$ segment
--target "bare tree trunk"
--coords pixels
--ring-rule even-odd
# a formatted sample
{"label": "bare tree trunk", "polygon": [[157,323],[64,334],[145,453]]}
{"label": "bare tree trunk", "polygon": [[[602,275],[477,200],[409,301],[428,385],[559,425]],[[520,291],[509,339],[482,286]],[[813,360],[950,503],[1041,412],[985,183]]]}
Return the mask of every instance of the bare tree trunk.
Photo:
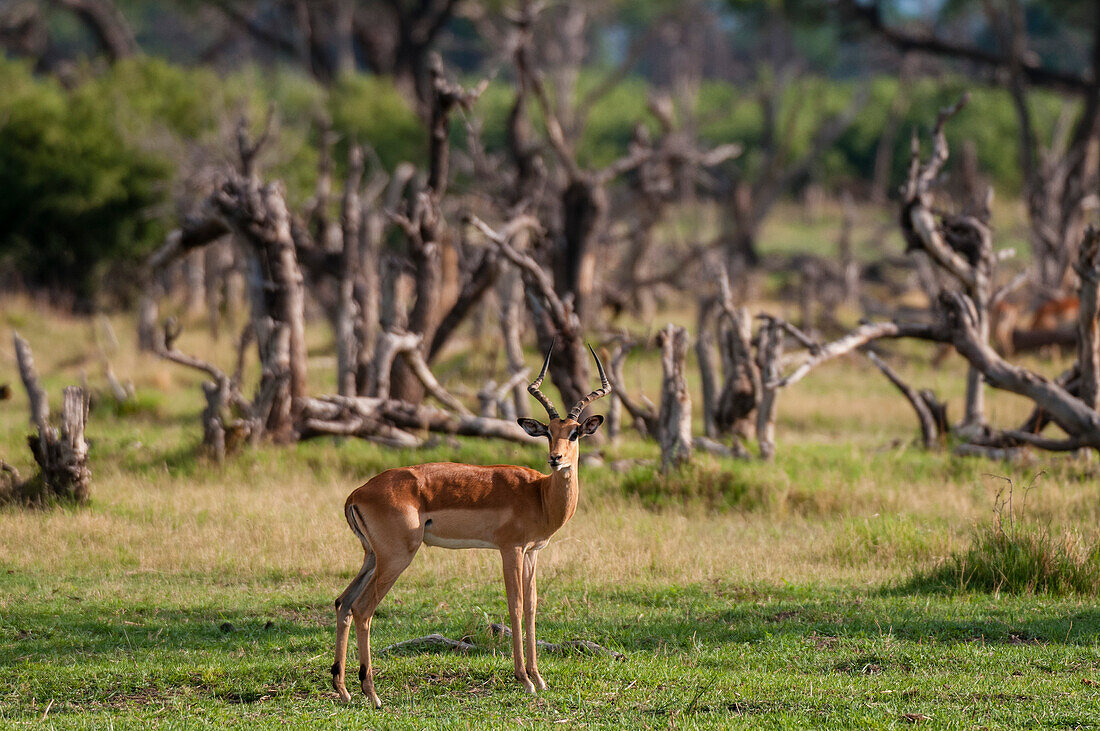
{"label": "bare tree trunk", "polygon": [[751,186],[743,180],[736,180],[729,198],[729,220],[732,224],[732,230],[726,234],[726,246],[727,266],[732,272],[739,269],[756,267],[761,260],[756,245],[758,229],[753,203],[753,194]]}
{"label": "bare tree trunk", "polygon": [[140,299],[137,328],[139,349],[144,352],[152,352],[156,346],[158,310],[157,299],[159,286],[152,281],[148,281]]}
{"label": "bare tree trunk", "polygon": [[[484,90],[487,82],[469,91],[447,80],[444,76],[441,58],[435,56],[430,67],[432,87],[429,127],[429,168],[426,188],[416,196],[410,215],[397,217],[407,237],[414,274],[416,298],[409,320],[409,329],[422,336],[424,347],[430,346],[439,323],[443,281],[441,248],[447,244],[444,237],[445,225],[440,205],[448,183],[450,155],[449,138],[451,116],[457,107],[468,110]],[[421,386],[408,370],[403,359],[393,375],[395,394],[403,400],[417,404],[423,397]]]}
{"label": "bare tree trunk", "polygon": [[1100,390],[1100,298],[1097,293],[1100,288],[1100,229],[1090,226],[1085,235],[1080,250],[1076,270],[1080,280],[1078,324],[1079,335],[1077,344],[1078,352],[1079,386],[1075,395],[1090,408],[1097,409]]}
{"label": "bare tree trunk", "polygon": [[557,257],[555,276],[555,283],[559,296],[573,295],[574,310],[583,324],[599,309],[592,301],[595,291],[596,262],[598,237],[605,225],[608,203],[604,186],[584,177],[577,177],[562,192],[563,228],[563,247]]}
{"label": "bare tree trunk", "polygon": [[700,298],[698,302],[697,330],[695,351],[700,372],[703,408],[704,434],[711,439],[717,439],[719,435],[715,413],[717,401],[716,385],[717,381],[712,357],[713,353],[713,340],[710,329],[709,322],[714,303],[711,298]]}
{"label": "bare tree trunk", "polygon": [[691,430],[691,402],[685,376],[688,336],[685,328],[670,325],[658,333],[658,341],[662,349],[663,377],[658,436],[662,455],[662,471],[666,472],[691,460],[693,445]]}
{"label": "bare tree trunk", "polygon": [[205,254],[203,250],[194,250],[183,260],[183,268],[185,289],[184,308],[187,315],[193,317],[199,315],[205,310],[206,300]]}
{"label": "bare tree trunk", "polygon": [[291,439],[294,432],[294,401],[307,395],[307,368],[305,342],[303,277],[299,267],[290,227],[290,217],[280,185],[270,184],[260,187],[258,179],[251,176],[232,176],[211,198],[212,206],[246,245],[253,259],[250,269],[250,284],[254,326],[263,373],[261,391],[275,382],[273,404],[265,429],[277,440]]}
{"label": "bare tree trunk", "polygon": [[849,305],[856,305],[859,301],[860,267],[854,255],[852,244],[852,234],[854,227],[854,203],[849,191],[845,190],[842,195],[842,206],[843,210],[840,235],[838,241],[838,253],[843,278],[844,302]]}
{"label": "bare tree trunk", "polygon": [[[500,323],[504,342],[505,354],[509,373],[516,373],[525,369],[521,335],[523,330],[523,283],[520,274],[512,268],[501,276],[501,281],[496,290],[500,306]],[[512,390],[512,397],[517,417],[529,417],[528,395],[524,384],[519,383]]]}
{"label": "bare tree trunk", "polygon": [[[356,357],[356,391],[358,395],[365,395],[366,385],[370,378],[370,369],[373,356],[373,345],[377,336],[381,318],[381,298],[382,284],[380,276],[381,253],[378,238],[373,231],[365,231],[361,243],[359,267],[359,282],[355,290],[355,295],[359,317],[357,321],[355,334],[358,345]],[[370,228],[370,221],[363,228]]]}
{"label": "bare tree trunk", "polygon": [[773,461],[775,453],[775,426],[776,404],[779,386],[779,366],[783,351],[783,341],[784,335],[781,325],[777,320],[769,318],[759,333],[759,342],[757,354],[762,383],[762,391],[757,414],[757,424],[756,431],[761,459]]}
{"label": "bare tree trunk", "polygon": [[360,256],[359,247],[360,243],[361,209],[359,187],[363,172],[363,152],[359,146],[353,144],[349,151],[348,171],[342,206],[341,226],[343,244],[341,262],[336,337],[337,343],[337,379],[338,393],[343,396],[356,396],[356,376],[359,350],[355,332],[356,304],[354,289]]}
{"label": "bare tree trunk", "polygon": [[761,364],[754,358],[752,340],[752,318],[747,308],[724,309],[720,337],[725,380],[718,397],[715,413],[716,425],[719,434],[733,434],[735,449],[740,439],[752,439],[757,429],[752,416],[760,406],[763,394]]}

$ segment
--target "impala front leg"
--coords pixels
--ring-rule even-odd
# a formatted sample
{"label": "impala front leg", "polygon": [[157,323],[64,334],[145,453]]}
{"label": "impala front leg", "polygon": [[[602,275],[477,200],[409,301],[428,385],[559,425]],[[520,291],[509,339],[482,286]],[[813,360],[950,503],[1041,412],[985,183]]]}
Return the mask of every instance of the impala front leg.
{"label": "impala front leg", "polygon": [[535,687],[528,677],[524,666],[521,624],[523,608],[523,552],[522,547],[511,547],[501,550],[507,601],[512,631],[514,674],[528,693],[535,694]]}
{"label": "impala front leg", "polygon": [[545,690],[547,685],[539,673],[537,665],[537,652],[535,627],[537,604],[536,573],[538,550],[530,550],[524,554],[523,562],[524,574],[524,583],[523,587],[526,653],[526,675],[538,690]]}

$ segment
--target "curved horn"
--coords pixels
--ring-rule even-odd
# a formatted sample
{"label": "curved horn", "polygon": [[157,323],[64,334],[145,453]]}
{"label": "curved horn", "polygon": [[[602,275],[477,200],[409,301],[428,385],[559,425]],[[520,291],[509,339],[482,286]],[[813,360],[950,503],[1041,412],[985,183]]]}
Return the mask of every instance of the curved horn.
{"label": "curved horn", "polygon": [[542,382],[545,377],[554,347],[553,341],[546,355],[542,368],[538,376],[527,387],[528,392],[538,400],[544,407],[550,419],[561,419],[550,399],[539,390]]}
{"label": "curved horn", "polygon": [[567,416],[571,419],[577,419],[587,406],[596,400],[611,393],[612,391],[612,386],[608,379],[601,362],[589,343],[588,347],[595,360],[598,372],[601,379],[601,387],[593,391],[579,401],[573,407]]}

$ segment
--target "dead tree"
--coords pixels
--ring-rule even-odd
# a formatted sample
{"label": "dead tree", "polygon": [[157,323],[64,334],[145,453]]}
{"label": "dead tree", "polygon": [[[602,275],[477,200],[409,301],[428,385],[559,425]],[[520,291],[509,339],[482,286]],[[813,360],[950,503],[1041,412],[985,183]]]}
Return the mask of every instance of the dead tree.
{"label": "dead tree", "polygon": [[696,325],[696,337],[695,352],[700,373],[703,413],[704,435],[711,440],[719,436],[716,417],[717,389],[717,377],[713,360],[714,340],[709,323],[716,305],[716,298],[701,296],[698,301],[698,311]]}
{"label": "dead tree", "polygon": [[562,299],[556,290],[552,276],[526,251],[518,251],[510,241],[524,231],[541,231],[540,221],[524,214],[515,218],[498,231],[491,228],[477,217],[470,214],[466,220],[497,246],[503,257],[521,273],[525,286],[528,304],[536,326],[540,348],[545,344],[546,351],[554,344],[556,356],[550,364],[552,378],[566,400],[580,401],[586,392],[586,365],[583,327],[570,299]]}
{"label": "dead tree", "polygon": [[[754,355],[752,319],[748,309],[735,306],[726,269],[718,266],[718,295],[700,298],[697,321],[696,352],[702,382],[705,435],[710,440],[732,436],[732,452],[746,459],[749,455],[742,442],[752,439],[756,434],[755,415],[762,392],[760,368]],[[721,366],[720,379],[712,361],[713,344],[717,344]]]}
{"label": "dead tree", "polygon": [[[442,285],[441,248],[447,244],[444,240],[445,222],[440,205],[448,183],[450,150],[449,137],[451,115],[458,109],[469,110],[487,86],[485,81],[470,91],[446,79],[439,56],[433,59],[431,68],[432,89],[429,131],[429,166],[426,187],[414,195],[410,208],[406,213],[393,213],[392,218],[405,233],[415,281],[415,302],[408,320],[408,330],[419,334],[430,347],[440,320],[440,297]],[[417,403],[422,396],[415,378],[399,363],[393,378],[397,394],[404,400]]]}
{"label": "dead tree", "polygon": [[[179,351],[174,344],[182,330],[174,318],[165,323],[163,335],[156,343],[155,353],[162,358],[206,374],[211,379],[201,384],[207,404],[201,415],[203,427],[203,449],[219,463],[245,442],[256,443],[261,439],[277,394],[287,376],[283,375],[282,379],[271,379],[261,385],[254,402],[249,402],[240,394],[241,362],[239,357],[237,372],[233,378],[211,363]],[[288,331],[284,327],[271,338],[276,341],[288,341]],[[241,353],[248,342],[242,340]]]}
{"label": "dead tree", "polygon": [[764,324],[759,331],[756,362],[760,370],[762,384],[761,393],[757,409],[756,432],[760,456],[765,461],[773,461],[775,454],[775,420],[779,385],[777,379],[784,346],[784,334],[782,324],[778,319],[764,316]]}
{"label": "dead tree", "polygon": [[340,394],[346,396],[356,395],[356,375],[359,359],[355,325],[357,305],[354,292],[360,256],[362,213],[359,190],[364,169],[363,152],[359,146],[353,144],[349,151],[349,162],[341,213],[342,255],[339,285],[337,324],[336,329],[337,351],[337,389]]}
{"label": "dead tree", "polygon": [[[910,337],[924,340],[949,343],[991,386],[1023,396],[1035,402],[1035,411],[1020,428],[997,431],[984,430],[971,436],[964,453],[1001,457],[1008,450],[1025,444],[1052,451],[1072,451],[1086,447],[1100,449],[1100,414],[1076,394],[1089,392],[1089,387],[1081,384],[1082,373],[1090,369],[1078,366],[1054,381],[1005,360],[992,348],[982,330],[978,309],[966,293],[945,289],[939,296],[936,321],[931,323],[882,322],[863,325],[842,338],[821,346],[791,373],[777,380],[778,388],[791,385],[807,375],[816,366],[882,338]],[[1097,302],[1096,290],[1100,281],[1100,259],[1095,254],[1094,240],[1098,234],[1090,229],[1077,266],[1082,272],[1081,302]],[[1047,438],[1038,433],[1050,423],[1056,424],[1068,435],[1064,438]],[[1098,316],[1095,309],[1083,319],[1091,323]],[[1093,380],[1092,393],[1096,393],[1096,373],[1087,374]]]}
{"label": "dead tree", "polygon": [[[1039,284],[1045,288],[1058,290],[1067,288],[1066,278],[1083,237],[1089,206],[1095,206],[1097,182],[1100,175],[1100,14],[1092,13],[1091,28],[1082,29],[1092,37],[1091,52],[1087,66],[1069,70],[1043,63],[1043,56],[1029,47],[1023,2],[984,3],[999,48],[991,49],[984,44],[942,38],[933,33],[912,32],[888,23],[880,1],[841,0],[837,3],[842,11],[903,52],[915,52],[961,61],[988,72],[1011,93],[1018,121],[1019,137],[1018,151]],[[1071,123],[1068,113],[1057,126],[1051,146],[1044,150],[1039,144],[1028,95],[1031,88],[1049,89],[1082,99],[1082,113]]]}
{"label": "dead tree", "polygon": [[768,71],[756,80],[755,100],[762,118],[762,138],[757,151],[758,159],[757,172],[749,176],[745,170],[735,170],[726,197],[728,229],[722,238],[728,265],[732,272],[759,265],[761,259],[757,243],[762,224],[780,198],[807,175],[853,122],[866,101],[864,91],[858,92],[845,110],[821,121],[814,133],[807,150],[798,156],[791,153],[789,133],[807,103],[813,101],[815,95],[799,92],[787,94],[795,80],[799,64],[788,52],[794,45],[789,38],[791,30],[779,7],[768,12],[766,27],[760,35],[767,45],[762,54],[767,56],[768,63],[760,66]]}
{"label": "dead tree", "polygon": [[88,411],[88,401],[84,390],[76,386],[65,387],[60,426],[55,427],[49,423],[49,407],[46,394],[39,384],[32,352],[27,342],[15,332],[13,338],[18,368],[30,402],[31,421],[37,429],[37,434],[29,435],[27,441],[39,470],[38,475],[24,482],[14,468],[0,461],[0,471],[5,475],[0,485],[0,503],[15,502],[23,505],[39,507],[55,502],[86,503],[89,496],[91,473],[88,464],[89,446],[84,434]]}
{"label": "dead tree", "polygon": [[1100,229],[1090,226],[1086,232],[1074,267],[1080,283],[1079,290],[1078,333],[1077,346],[1077,376],[1079,383],[1075,395],[1090,408],[1097,409],[1100,392],[1100,293]]}
{"label": "dead tree", "polygon": [[[530,58],[521,51],[531,38],[528,32],[517,39],[516,72],[521,78],[517,91],[520,97],[532,95],[542,114],[549,146],[561,167],[553,197],[557,206],[556,215],[544,218],[552,223],[550,233],[550,268],[553,272],[553,283],[559,298],[572,300],[572,308],[582,322],[588,322],[600,310],[596,284],[598,247],[605,236],[608,220],[607,186],[613,180],[633,170],[654,156],[656,150],[644,145],[633,145],[626,155],[601,169],[588,169],[580,165],[560,115],[565,100],[560,97],[557,107],[552,103],[542,77],[530,65]],[[569,369],[586,368],[583,347],[563,351],[561,356],[569,361]],[[518,99],[514,111],[527,109],[527,101]],[[580,365],[572,365],[572,357],[578,358]],[[583,385],[577,393],[583,394]]]}
{"label": "dead tree", "polygon": [[249,284],[253,323],[262,366],[261,389],[275,391],[264,431],[277,441],[293,439],[295,415],[294,401],[307,395],[307,368],[305,343],[303,278],[291,229],[291,216],[286,204],[283,188],[279,183],[262,184],[255,169],[255,158],[267,136],[267,129],[254,144],[249,138],[247,124],[243,119],[237,129],[240,169],[229,174],[220,187],[208,200],[209,207],[233,231],[249,256]]}
{"label": "dead tree", "polygon": [[381,329],[394,325],[398,304],[391,296],[387,302],[383,300],[383,291],[394,293],[394,287],[383,287],[383,268],[385,261],[382,251],[382,243],[389,220],[384,211],[395,211],[402,193],[416,172],[411,164],[398,165],[392,176],[385,175],[376,157],[371,179],[360,196],[362,206],[359,249],[358,276],[354,291],[358,314],[355,330],[357,344],[356,393],[365,396],[373,375],[374,346]]}
{"label": "dead tree", "polygon": [[[907,184],[904,188],[900,219],[902,232],[907,242],[907,250],[923,251],[943,271],[955,280],[974,304],[980,336],[988,342],[990,333],[989,309],[993,295],[993,270],[995,259],[988,220],[976,215],[941,213],[937,221],[933,198],[933,186],[950,154],[943,126],[969,101],[965,94],[956,104],[940,111],[932,135],[932,149],[927,162],[921,163],[919,144],[915,131],[912,140],[912,154]],[[966,431],[979,430],[984,423],[982,376],[978,369],[972,367],[968,373],[965,413],[960,428]]]}
{"label": "dead tree", "polygon": [[688,347],[688,337],[686,328],[670,325],[659,331],[657,340],[662,352],[663,377],[658,428],[657,432],[662,454],[662,471],[666,472],[689,461],[692,454],[691,401],[685,377],[686,359]]}
{"label": "dead tree", "polygon": [[654,96],[649,100],[648,109],[659,125],[660,137],[651,141],[648,130],[642,123],[636,126],[631,148],[640,152],[649,151],[649,156],[628,179],[632,210],[627,237],[627,247],[618,276],[617,291],[626,296],[632,309],[647,318],[652,309],[651,289],[658,285],[678,283],[687,271],[681,252],[677,252],[676,261],[664,275],[646,271],[646,264],[653,259],[652,246],[654,230],[674,202],[691,196],[706,170],[738,156],[742,146],[735,144],[722,145],[710,150],[703,150],[684,125],[676,125],[672,100],[667,96]]}

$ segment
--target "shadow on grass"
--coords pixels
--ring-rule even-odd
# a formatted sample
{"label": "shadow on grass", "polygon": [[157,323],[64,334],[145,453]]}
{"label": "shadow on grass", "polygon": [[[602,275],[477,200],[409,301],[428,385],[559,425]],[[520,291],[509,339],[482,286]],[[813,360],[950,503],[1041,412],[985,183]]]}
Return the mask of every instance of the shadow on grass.
{"label": "shadow on grass", "polygon": [[[800,641],[823,648],[884,637],[919,643],[1041,644],[1090,647],[1100,642],[1100,607],[1064,602],[999,601],[977,595],[945,599],[922,597],[782,598],[736,603],[698,591],[674,592],[659,599],[634,592],[610,592],[590,597],[596,609],[585,616],[562,620],[549,613],[541,616],[539,638],[554,642],[583,638],[624,653],[687,650],[699,645],[750,644],[779,640]],[[247,607],[184,609],[139,608],[120,616],[117,603],[103,606],[87,601],[64,606],[52,601],[42,606],[9,608],[0,624],[0,666],[26,662],[76,661],[126,652],[133,656],[183,652],[228,655],[273,651],[328,654],[334,637],[335,618],[330,605]],[[417,603],[379,608],[377,619],[389,625],[384,631],[390,643],[438,632],[450,638],[474,636],[474,655],[507,651],[506,641],[490,637],[483,627],[471,625],[469,613],[433,614],[429,606]],[[876,663],[873,658],[851,660],[861,664],[836,668],[843,672],[874,674]],[[447,648],[428,646],[387,653],[390,657],[451,652]],[[487,596],[472,604],[493,607],[493,599]]]}

